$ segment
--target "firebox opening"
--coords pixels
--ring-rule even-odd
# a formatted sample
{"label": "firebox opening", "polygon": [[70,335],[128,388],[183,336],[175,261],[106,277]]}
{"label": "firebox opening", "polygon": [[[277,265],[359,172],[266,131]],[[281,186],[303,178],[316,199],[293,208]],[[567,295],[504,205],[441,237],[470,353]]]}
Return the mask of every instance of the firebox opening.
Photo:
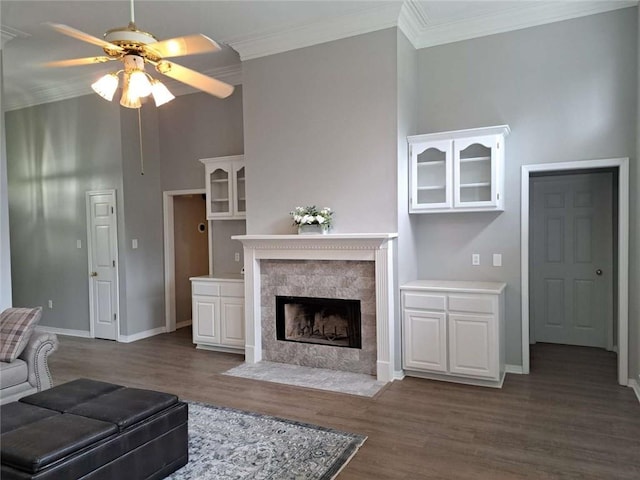
{"label": "firebox opening", "polygon": [[276,335],[278,340],[346,347],[361,349],[361,320],[360,301],[343,299],[287,296],[276,296]]}

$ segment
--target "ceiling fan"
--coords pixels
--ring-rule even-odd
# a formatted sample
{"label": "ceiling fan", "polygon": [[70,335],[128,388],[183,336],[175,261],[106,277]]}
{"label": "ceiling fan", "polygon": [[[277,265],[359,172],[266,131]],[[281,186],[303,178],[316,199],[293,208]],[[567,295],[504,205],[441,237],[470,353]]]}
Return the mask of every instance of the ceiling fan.
{"label": "ceiling fan", "polygon": [[123,90],[120,104],[129,108],[141,108],[141,98],[152,95],[157,107],[175,98],[163,83],[146,73],[144,64],[150,64],[159,73],[220,98],[227,98],[234,90],[233,86],[165,59],[175,57],[220,51],[220,46],[213,40],[202,34],[196,34],[159,41],[150,33],[138,30],[135,24],[134,1],[130,0],[131,21],[128,26],[111,29],[104,34],[103,40],[66,25],[54,23],[47,24],[54,30],[70,37],[101,47],[106,55],[49,62],[44,65],[51,67],[64,67],[88,65],[118,60],[124,64],[122,69],[105,75],[92,85],[93,90],[107,100],[112,100],[119,83],[119,74],[123,72]]}

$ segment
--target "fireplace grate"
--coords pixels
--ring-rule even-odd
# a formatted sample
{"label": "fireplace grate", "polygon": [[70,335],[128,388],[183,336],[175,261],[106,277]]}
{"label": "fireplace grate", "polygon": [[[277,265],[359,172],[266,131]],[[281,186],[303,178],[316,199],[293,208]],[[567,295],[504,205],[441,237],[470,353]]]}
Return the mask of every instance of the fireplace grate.
{"label": "fireplace grate", "polygon": [[361,316],[359,300],[328,298],[285,296],[276,296],[276,336],[278,340],[305,343],[362,349],[361,334]]}

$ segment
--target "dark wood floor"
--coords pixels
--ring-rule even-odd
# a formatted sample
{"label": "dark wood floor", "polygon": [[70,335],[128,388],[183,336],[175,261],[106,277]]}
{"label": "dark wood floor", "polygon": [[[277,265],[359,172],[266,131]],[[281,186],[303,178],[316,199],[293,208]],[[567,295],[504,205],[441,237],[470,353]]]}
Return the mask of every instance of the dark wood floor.
{"label": "dark wood floor", "polygon": [[60,348],[51,358],[51,368],[56,385],[82,376],[132,386],[173,392],[182,398],[270,414],[367,435],[367,442],[339,476],[340,480],[400,479],[640,479],[640,405],[632,390],[616,385],[616,359],[614,354],[596,349],[539,344],[532,347],[531,375],[508,375],[502,390],[409,378],[392,383],[373,399],[319,391],[221,375],[226,370],[241,363],[242,356],[196,350],[190,342],[190,327],[179,331],[128,344],[60,336]]}

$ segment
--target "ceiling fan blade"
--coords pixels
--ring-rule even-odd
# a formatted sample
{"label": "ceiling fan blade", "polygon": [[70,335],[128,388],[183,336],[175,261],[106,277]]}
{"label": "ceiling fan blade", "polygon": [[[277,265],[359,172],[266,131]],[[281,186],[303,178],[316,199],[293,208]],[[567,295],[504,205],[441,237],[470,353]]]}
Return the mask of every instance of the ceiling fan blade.
{"label": "ceiling fan blade", "polygon": [[166,61],[161,61],[156,66],[157,71],[167,76],[217,97],[221,98],[225,98],[232,94],[234,90],[233,86],[172,62]]}
{"label": "ceiling fan blade", "polygon": [[87,65],[94,64],[102,63],[115,59],[105,56],[101,56],[97,57],[89,57],[72,59],[55,61],[47,62],[42,65],[48,67],[66,67]]}
{"label": "ceiling fan blade", "polygon": [[200,34],[185,36],[169,39],[146,45],[144,49],[148,51],[152,51],[162,58],[174,57],[214,52],[219,51],[221,48],[215,41],[204,35]]}
{"label": "ceiling fan blade", "polygon": [[73,38],[105,48],[110,50],[120,52],[124,49],[116,45],[73,28],[66,25],[53,23],[47,23],[48,26],[58,32]]}

